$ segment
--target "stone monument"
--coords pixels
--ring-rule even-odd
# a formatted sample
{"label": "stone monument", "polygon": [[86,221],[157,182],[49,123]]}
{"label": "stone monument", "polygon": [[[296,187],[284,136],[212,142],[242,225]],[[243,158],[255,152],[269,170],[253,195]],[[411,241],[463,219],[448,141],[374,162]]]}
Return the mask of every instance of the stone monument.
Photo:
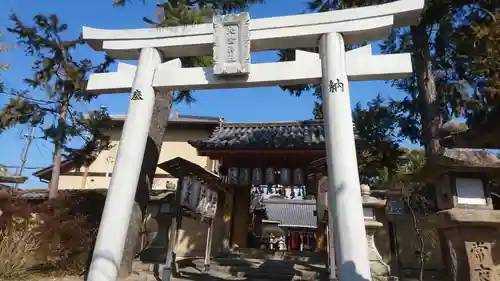
{"label": "stone monument", "polygon": [[363,207],[366,231],[368,246],[369,258],[372,275],[378,277],[376,278],[386,280],[391,278],[391,269],[389,265],[384,261],[377,248],[375,242],[374,235],[379,229],[383,227],[383,224],[376,219],[374,209],[381,209],[385,208],[386,200],[376,198],[371,196],[370,186],[362,184],[361,187],[361,192],[363,203]]}

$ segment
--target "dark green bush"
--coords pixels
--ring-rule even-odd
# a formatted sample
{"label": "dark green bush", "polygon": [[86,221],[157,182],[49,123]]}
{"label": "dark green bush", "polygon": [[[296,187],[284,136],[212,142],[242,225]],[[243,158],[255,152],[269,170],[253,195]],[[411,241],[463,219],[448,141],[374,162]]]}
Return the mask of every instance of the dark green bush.
{"label": "dark green bush", "polygon": [[[59,198],[52,200],[21,200],[17,193],[12,195],[4,193],[0,195],[0,208],[2,212],[0,219],[0,229],[10,229],[16,219],[23,218],[25,223],[29,221],[32,233],[36,234],[37,248],[29,253],[32,257],[23,260],[37,261],[23,264],[24,270],[30,269],[38,271],[59,272],[66,274],[83,274],[87,266],[96,235],[105,199],[105,193],[101,191],[61,191]],[[4,231],[4,235],[13,235],[11,231]],[[7,239],[4,237],[0,237],[0,239]]]}

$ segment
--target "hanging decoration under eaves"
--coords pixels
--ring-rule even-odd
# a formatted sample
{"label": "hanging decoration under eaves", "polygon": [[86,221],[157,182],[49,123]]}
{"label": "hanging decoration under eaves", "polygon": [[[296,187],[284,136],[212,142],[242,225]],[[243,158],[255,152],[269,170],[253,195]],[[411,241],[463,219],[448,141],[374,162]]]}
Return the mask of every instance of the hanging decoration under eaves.
{"label": "hanging decoration under eaves", "polygon": [[230,167],[228,171],[228,183],[231,184],[237,184],[238,182],[238,168],[234,167]]}
{"label": "hanging decoration under eaves", "polygon": [[291,183],[290,178],[290,169],[286,168],[281,168],[280,171],[280,184],[284,186],[289,186]]}
{"label": "hanging decoration under eaves", "polygon": [[181,200],[180,200],[182,207],[194,212],[202,217],[202,218],[211,219],[215,216],[217,206],[218,196],[217,192],[212,190],[204,183],[203,183],[195,177],[191,176],[184,178],[182,191],[181,192]]}
{"label": "hanging decoration under eaves", "polygon": [[253,168],[252,171],[252,185],[262,185],[263,180],[262,179],[262,169],[260,168]]}
{"label": "hanging decoration under eaves", "polygon": [[305,171],[301,168],[289,168],[285,167],[279,168],[268,167],[264,168],[257,167],[253,168],[249,168],[229,167],[227,170],[227,176],[225,182],[231,185],[239,185],[243,186],[254,185],[254,186],[265,185],[271,187],[275,185],[288,186],[301,186],[305,185]]}
{"label": "hanging decoration under eaves", "polygon": [[275,170],[272,168],[266,168],[265,184],[267,185],[271,185],[271,186],[275,184],[276,183],[275,178]]}
{"label": "hanging decoration under eaves", "polygon": [[250,184],[249,180],[250,176],[249,173],[250,173],[248,168],[240,168],[239,171],[238,184],[241,185],[245,185],[245,186]]}
{"label": "hanging decoration under eaves", "polygon": [[294,185],[304,185],[304,174],[303,170],[299,168],[295,168],[293,172],[293,181]]}

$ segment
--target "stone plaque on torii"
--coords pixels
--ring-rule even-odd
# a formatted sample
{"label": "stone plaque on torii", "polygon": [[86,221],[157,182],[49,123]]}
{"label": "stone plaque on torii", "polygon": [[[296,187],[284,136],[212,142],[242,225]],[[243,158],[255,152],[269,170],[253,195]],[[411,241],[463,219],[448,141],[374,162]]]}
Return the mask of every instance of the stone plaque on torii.
{"label": "stone plaque on torii", "polygon": [[[424,0],[400,0],[387,4],[319,13],[250,20],[248,13],[215,17],[212,23],[173,27],[124,30],[106,30],[83,27],[83,38],[94,51],[103,51],[114,58],[124,60],[138,60],[137,66],[119,62],[117,72],[93,74],[88,81],[87,90],[98,94],[131,92],[130,103],[123,129],[120,144],[88,276],[88,281],[115,281],[121,259],[153,110],[156,91],[216,89],[305,84],[322,84],[322,89],[328,170],[328,204],[333,217],[337,268],[340,281],[371,280],[364,221],[352,122],[348,81],[386,80],[406,77],[412,73],[411,54],[373,55],[370,45],[346,52],[345,45],[380,40],[388,37],[393,28],[417,24],[424,5]],[[295,61],[254,64],[250,63],[251,52],[270,50],[319,47],[319,54],[297,50]],[[180,57],[203,56],[214,55],[214,67],[181,68]]]}

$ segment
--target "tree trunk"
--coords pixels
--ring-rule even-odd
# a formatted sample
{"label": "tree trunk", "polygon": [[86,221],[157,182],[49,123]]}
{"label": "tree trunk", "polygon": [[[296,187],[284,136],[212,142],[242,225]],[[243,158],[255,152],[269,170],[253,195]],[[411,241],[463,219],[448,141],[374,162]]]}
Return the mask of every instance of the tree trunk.
{"label": "tree trunk", "polygon": [[127,276],[131,273],[133,261],[138,251],[137,247],[140,246],[140,230],[149,198],[149,193],[152,188],[153,182],[166,129],[172,105],[173,97],[173,92],[157,92],[155,98],[155,103],[146,147],[136,194],[135,202],[124,249],[120,272],[121,277]]}
{"label": "tree trunk", "polygon": [[81,189],[85,189],[86,188],[87,178],[88,180],[89,168],[89,164],[88,162],[84,162],[84,172],[81,184]]}
{"label": "tree trunk", "polygon": [[432,67],[432,60],[429,47],[429,37],[425,23],[421,22],[418,26],[411,27],[411,31],[414,48],[414,53],[415,72],[417,77],[419,93],[419,104],[421,116],[421,125],[422,127],[421,142],[425,147],[426,157],[438,154],[440,146],[438,135],[442,120],[440,112],[440,103],[436,89],[435,79]]}
{"label": "tree trunk", "polygon": [[[440,101],[436,90],[435,77],[433,72],[432,61],[429,45],[429,36],[427,32],[427,28],[425,22],[420,22],[417,26],[411,27],[411,32],[414,48],[414,61],[419,93],[418,99],[419,107],[419,111],[421,115],[421,125],[422,129],[421,136],[421,143],[425,148],[425,155],[428,163],[432,160],[432,156],[437,155],[440,149],[440,144],[438,136],[439,130],[442,122],[442,118],[440,112]],[[423,275],[425,267],[425,261],[424,244],[422,236],[420,232],[416,217],[409,203],[407,202],[414,218],[414,227],[420,243],[419,263],[420,267],[419,274],[419,280],[423,281]]]}
{"label": "tree trunk", "polygon": [[59,181],[61,169],[62,145],[64,134],[66,118],[68,107],[68,101],[63,101],[61,105],[59,117],[58,122],[58,130],[59,130],[57,138],[55,140],[55,148],[53,158],[53,166],[51,178],[49,185],[49,200],[52,199],[57,198],[58,194]]}

